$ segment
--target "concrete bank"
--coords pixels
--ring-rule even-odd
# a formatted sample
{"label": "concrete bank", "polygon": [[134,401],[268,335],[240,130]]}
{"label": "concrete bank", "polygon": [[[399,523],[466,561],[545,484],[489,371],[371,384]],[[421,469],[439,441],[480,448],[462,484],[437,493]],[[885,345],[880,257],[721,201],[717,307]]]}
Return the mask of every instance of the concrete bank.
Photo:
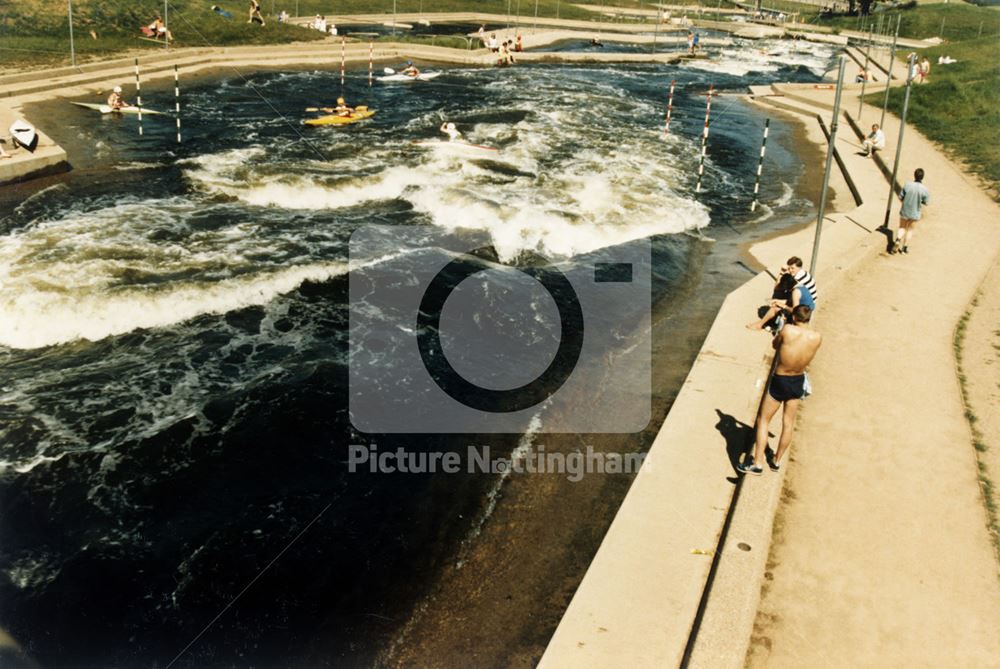
{"label": "concrete bank", "polygon": [[[733,468],[740,454],[752,443],[752,425],[773,357],[767,336],[743,328],[770,293],[773,278],[764,272],[728,295],[696,361],[648,456],[539,664],[543,669],[611,666],[654,667],[678,666],[741,667],[751,634],[771,532],[771,522],[780,489],[780,477],[775,476],[763,486],[746,487]],[[885,238],[874,231],[881,221],[888,184],[875,162],[856,156],[858,138],[845,123],[837,138],[844,172],[830,182],[847,211],[826,216],[818,272],[824,297],[835,290],[842,277],[884,248]],[[780,266],[791,254],[809,258],[815,224],[755,246],[749,252],[768,269]],[[809,140],[825,146],[825,122],[833,91],[804,84],[797,93],[813,103],[786,101],[806,124]]]}

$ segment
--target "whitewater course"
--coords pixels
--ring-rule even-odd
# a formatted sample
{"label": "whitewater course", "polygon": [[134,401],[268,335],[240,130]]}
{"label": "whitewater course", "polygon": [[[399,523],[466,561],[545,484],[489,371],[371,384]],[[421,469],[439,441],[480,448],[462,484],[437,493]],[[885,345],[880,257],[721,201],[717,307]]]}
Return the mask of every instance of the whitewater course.
{"label": "whitewater course", "polygon": [[[882,234],[892,155],[862,159],[857,144],[882,110],[858,105],[859,85],[846,85],[817,274],[823,302],[815,324],[826,335],[790,468],[748,481],[735,476],[773,360],[767,336],[744,328],[771,291],[774,271],[791,255],[810,257],[833,102],[831,74],[844,54],[850,79],[864,57],[849,35],[721,21],[699,23],[704,53],[686,58],[683,33],[607,23],[594,47],[595,23],[539,19],[537,31],[522,25],[526,50],[513,68],[495,68],[486,50],[347,40],[284,46],[192,49],[140,57],[144,106],[172,111],[175,64],[180,75],[182,139],[170,115],[111,117],[69,103],[100,103],[115,84],[134,99],[132,59],[0,77],[0,126],[24,117],[43,133],[38,150],[0,162],[0,247],[0,625],[43,666],[115,667],[332,666],[509,667],[743,667],[746,660],[815,667],[851,648],[859,665],[878,657],[867,628],[873,619],[896,630],[898,656],[938,664],[1000,657],[986,621],[997,619],[989,547],[979,518],[932,519],[939,509],[980,509],[972,460],[930,455],[944,433],[955,445],[969,438],[951,363],[951,330],[1000,248],[995,204],[914,131],[908,131],[900,177],[923,165],[936,200],[909,264],[890,263]],[[621,309],[627,292],[596,293],[586,315],[589,331],[613,333],[592,383],[574,385],[568,398],[516,411],[504,430],[455,430],[412,408],[426,397],[393,346],[416,326],[392,324],[388,307],[357,286],[406,292],[443,255],[442,238],[480,251],[443,279],[451,290],[470,275],[469,314],[515,333],[509,360],[470,344],[486,380],[506,389],[524,382],[517,348],[553,347],[561,328],[546,295],[534,295],[521,321],[491,319],[531,270],[553,263],[572,277],[636,252],[631,284],[620,277],[605,282],[647,294],[649,309]],[[411,474],[348,470],[350,448],[463,453],[472,444],[510,462],[535,461],[540,453],[610,453],[645,458],[639,473],[528,474],[508,470]],[[364,357],[363,380],[396,378],[393,411],[351,416],[351,356]],[[510,39],[505,16],[460,15],[397,16],[399,23],[474,34],[480,23]],[[786,470],[799,491],[795,509],[814,520],[772,547],[772,523]],[[352,126],[309,128],[301,123],[340,95],[377,113]],[[922,361],[863,382],[860,376],[908,347],[900,333],[919,332]],[[437,76],[431,81],[372,82],[368,75],[410,60]],[[385,17],[330,17],[344,32],[385,32]],[[485,156],[437,143],[448,120]],[[873,48],[873,91],[881,91],[890,75],[887,49]],[[907,406],[872,412],[870,406],[907,388]],[[752,204],[764,128],[770,124],[757,207]],[[347,334],[360,313],[367,344],[351,350]],[[352,241],[369,229],[370,254],[354,264]],[[936,211],[963,221],[959,234],[935,225]],[[824,548],[822,556],[795,548],[805,535]],[[634,394],[636,377],[653,387],[652,400]],[[707,101],[713,118],[700,171]],[[653,364],[623,375],[645,349]],[[884,121],[893,147],[899,124],[891,112]],[[599,429],[603,419],[625,421],[629,429]],[[433,356],[424,361],[431,374],[447,371]],[[887,543],[910,557],[887,558]]]}

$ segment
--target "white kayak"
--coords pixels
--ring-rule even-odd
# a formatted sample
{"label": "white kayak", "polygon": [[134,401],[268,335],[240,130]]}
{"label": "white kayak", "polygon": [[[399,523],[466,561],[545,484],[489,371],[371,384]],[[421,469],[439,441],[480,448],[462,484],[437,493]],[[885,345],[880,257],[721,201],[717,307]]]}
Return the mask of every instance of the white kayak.
{"label": "white kayak", "polygon": [[34,152],[38,144],[38,135],[36,130],[33,125],[23,120],[16,120],[9,128],[9,132],[15,144],[23,147],[30,152]]}
{"label": "white kayak", "polygon": [[413,144],[437,150],[449,151],[482,156],[494,156],[498,154],[498,148],[468,143],[460,141],[438,140],[427,140],[416,140]]}
{"label": "white kayak", "polygon": [[[72,102],[72,104],[85,108],[99,111],[103,114],[115,113],[139,115],[140,108],[136,106],[128,106],[115,109],[105,104],[77,102]],[[167,115],[165,112],[157,111],[142,106],[141,111],[142,115]]]}
{"label": "white kayak", "polygon": [[378,80],[384,82],[400,82],[420,80],[423,81],[428,81],[440,76],[441,72],[431,72],[427,73],[422,73],[416,76],[412,76],[398,73],[377,77]]}

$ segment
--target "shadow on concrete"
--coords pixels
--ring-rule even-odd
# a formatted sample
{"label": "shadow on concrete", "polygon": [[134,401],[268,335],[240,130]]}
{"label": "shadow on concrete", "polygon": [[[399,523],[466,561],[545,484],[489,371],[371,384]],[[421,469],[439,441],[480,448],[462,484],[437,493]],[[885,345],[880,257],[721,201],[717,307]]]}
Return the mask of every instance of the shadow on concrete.
{"label": "shadow on concrete", "polygon": [[[742,460],[744,455],[750,453],[753,447],[755,434],[754,426],[746,424],[732,416],[716,409],[719,419],[715,427],[726,440],[726,448],[730,463],[734,473],[734,477],[727,477],[728,481],[735,484],[738,480],[739,473],[736,467]],[[765,450],[765,458],[770,463],[774,453],[768,445]],[[769,439],[777,436],[769,432]]]}
{"label": "shadow on concrete", "polygon": [[892,229],[886,226],[881,226],[875,230],[884,235],[886,239],[886,247],[885,249],[886,253],[891,253],[894,245],[894,233]]}

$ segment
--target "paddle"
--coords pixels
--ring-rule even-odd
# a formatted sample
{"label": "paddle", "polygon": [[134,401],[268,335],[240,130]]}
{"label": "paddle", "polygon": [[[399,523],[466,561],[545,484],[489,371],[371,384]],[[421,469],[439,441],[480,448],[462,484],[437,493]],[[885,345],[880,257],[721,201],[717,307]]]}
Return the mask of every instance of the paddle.
{"label": "paddle", "polygon": [[[336,110],[334,108],[326,107],[307,107],[304,112],[317,112],[322,111],[328,113],[332,113]],[[367,111],[368,107],[365,105],[360,105],[355,108],[355,111]]]}
{"label": "paddle", "polygon": [[396,74],[396,72],[393,68],[387,67],[385,67],[383,71],[387,75],[391,75]]}

